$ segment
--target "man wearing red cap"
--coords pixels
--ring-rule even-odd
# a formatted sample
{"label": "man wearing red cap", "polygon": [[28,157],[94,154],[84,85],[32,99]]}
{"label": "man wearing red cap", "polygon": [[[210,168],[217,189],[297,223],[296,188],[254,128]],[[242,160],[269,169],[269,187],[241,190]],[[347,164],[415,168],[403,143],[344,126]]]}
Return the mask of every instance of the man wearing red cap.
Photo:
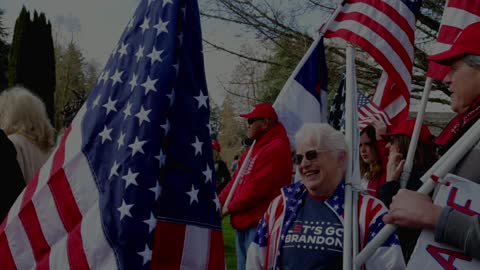
{"label": "man wearing red cap", "polygon": [[286,131],[282,124],[278,121],[278,117],[273,107],[266,103],[257,104],[251,113],[239,115],[247,119],[248,125],[247,137],[256,141],[246,168],[240,178],[229,205],[224,206],[226,199],[249,150],[249,146],[240,157],[237,168],[233,175],[232,179],[220,194],[219,198],[224,210],[222,211],[223,215],[231,214],[231,223],[236,232],[237,269],[241,270],[245,269],[246,254],[250,243],[254,240],[257,225],[263,214],[268,209],[269,202],[279,195],[281,187],[291,182],[292,162],[289,142]]}
{"label": "man wearing red cap", "polygon": [[[450,66],[451,70],[443,81],[448,85],[451,92],[451,107],[457,114],[444,130],[434,141],[444,152],[454,144],[480,117],[480,43],[478,39],[480,35],[480,22],[469,25],[465,28],[449,50],[429,57],[431,61]],[[384,221],[402,226],[431,229],[435,231],[435,241],[451,245],[462,250],[468,255],[480,259],[480,226],[479,217],[466,215],[449,207],[444,208],[434,205],[429,197],[412,191],[400,190],[390,206],[390,212],[384,216]],[[480,179],[480,168],[478,164],[480,160],[480,147],[478,143],[456,167],[453,173],[479,183]]]}

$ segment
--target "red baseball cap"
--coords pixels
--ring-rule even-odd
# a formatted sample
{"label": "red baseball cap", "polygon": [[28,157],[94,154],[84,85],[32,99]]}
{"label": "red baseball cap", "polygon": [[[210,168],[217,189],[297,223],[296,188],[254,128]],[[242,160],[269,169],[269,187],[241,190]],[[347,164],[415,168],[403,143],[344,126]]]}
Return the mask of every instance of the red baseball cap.
{"label": "red baseball cap", "polygon": [[273,106],[267,103],[261,103],[256,105],[252,111],[246,114],[240,114],[241,117],[246,118],[267,118],[271,119],[278,120],[278,118],[277,114],[274,109]]}
{"label": "red baseball cap", "polygon": [[[390,136],[397,135],[404,135],[410,137],[412,136],[416,120],[410,119],[408,120],[404,120],[391,130],[391,132],[382,135],[382,137],[386,140],[388,140]],[[426,125],[422,123],[421,129],[419,137],[419,141],[425,144],[431,144],[432,142],[432,138],[433,136],[430,131]]]}
{"label": "red baseball cap", "polygon": [[218,142],[218,141],[213,140],[212,143],[212,148],[219,153],[221,152],[221,147],[219,143]]}
{"label": "red baseball cap", "polygon": [[476,22],[469,25],[462,31],[449,50],[428,57],[428,61],[429,60],[436,62],[440,64],[447,65],[451,64],[457,58],[466,54],[480,55],[480,42],[477,41],[480,36],[480,22]]}

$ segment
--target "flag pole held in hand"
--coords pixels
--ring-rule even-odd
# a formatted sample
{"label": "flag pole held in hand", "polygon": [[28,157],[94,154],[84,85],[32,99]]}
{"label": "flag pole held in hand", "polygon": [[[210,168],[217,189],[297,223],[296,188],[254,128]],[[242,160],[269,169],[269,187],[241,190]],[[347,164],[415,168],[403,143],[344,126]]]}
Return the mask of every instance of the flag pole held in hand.
{"label": "flag pole held in hand", "polygon": [[246,157],[239,170],[235,178],[234,182],[230,191],[228,195],[224,205],[223,204],[223,209],[222,213],[226,213],[228,210],[228,208],[227,207],[230,202],[240,179],[244,172],[246,168],[246,166],[249,162],[251,154],[253,150],[256,140],[254,140],[248,152]]}
{"label": "flag pole held in hand", "polygon": [[[449,172],[453,170],[456,165],[480,139],[480,121],[477,121],[442,157],[420,178],[424,184],[419,188],[418,192],[425,194],[429,194],[435,186],[435,182],[430,178],[434,175],[440,178],[442,178]],[[386,241],[391,234],[395,231],[397,227],[396,225],[388,224],[378,233],[376,237],[371,240],[363,250],[359,253],[355,259],[355,264],[359,266],[363,265],[368,258],[373,254],[378,247]]]}

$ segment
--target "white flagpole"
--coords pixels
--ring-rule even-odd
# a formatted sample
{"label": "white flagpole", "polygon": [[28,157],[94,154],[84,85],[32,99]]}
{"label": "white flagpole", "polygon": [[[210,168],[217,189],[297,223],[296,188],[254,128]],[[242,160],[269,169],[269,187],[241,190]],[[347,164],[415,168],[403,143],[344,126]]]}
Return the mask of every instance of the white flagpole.
{"label": "white flagpole", "polygon": [[[438,161],[421,177],[421,181],[425,184],[417,191],[424,194],[428,194],[434,189],[436,182],[432,181],[432,176],[435,176],[441,179],[456,166],[458,162],[467,154],[480,139],[480,121],[477,121]],[[368,258],[373,254],[378,247],[386,241],[391,234],[396,230],[397,226],[389,224],[387,224],[358,255],[355,259],[355,264],[359,266],[363,265]]]}
{"label": "white flagpole", "polygon": [[352,211],[357,208],[353,206],[352,176],[354,167],[353,162],[354,158],[352,154],[353,152],[353,136],[354,132],[353,127],[353,115],[352,110],[356,108],[354,99],[356,91],[355,76],[355,52],[352,45],[348,43],[346,50],[346,90],[345,109],[346,107],[345,116],[345,136],[349,155],[348,158],[345,181],[345,194],[344,217],[344,228],[343,251],[343,269],[345,270],[352,269],[353,264],[352,255],[352,240],[354,236],[352,235],[353,221],[353,215]]}
{"label": "white flagpole", "polygon": [[400,179],[400,184],[401,188],[405,188],[407,184],[413,165],[413,161],[414,159],[422,124],[423,123],[424,115],[428,101],[429,96],[433,80],[432,78],[428,77],[425,83],[423,92],[420,106],[417,114],[416,121],[413,133],[411,139],[409,147],[408,152],[404,166]]}
{"label": "white flagpole", "polygon": [[224,204],[223,209],[225,212],[228,208],[227,207],[231,200],[236,188],[238,183],[246,168],[246,166],[249,162],[250,157],[254,147],[256,140],[254,140],[250,147],[250,148],[237,174],[231,189]]}

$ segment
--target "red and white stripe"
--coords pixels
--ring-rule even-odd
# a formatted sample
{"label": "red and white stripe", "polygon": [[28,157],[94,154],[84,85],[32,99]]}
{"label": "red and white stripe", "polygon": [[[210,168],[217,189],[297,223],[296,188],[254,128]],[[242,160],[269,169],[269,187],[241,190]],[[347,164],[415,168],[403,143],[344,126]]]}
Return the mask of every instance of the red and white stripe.
{"label": "red and white stripe", "polygon": [[81,122],[86,111],[85,105],[75,118],[70,129],[66,131],[61,143],[15,202],[0,229],[0,264],[2,269],[117,269],[117,263],[113,251],[105,238],[101,224],[99,204],[99,194],[87,160],[81,150]]}
{"label": "red and white stripe", "polygon": [[[438,54],[450,49],[453,43],[464,28],[470,24],[480,21],[480,0],[447,0],[444,11],[440,27],[435,45],[434,45],[432,54]],[[430,62],[427,74],[431,78],[439,80],[443,80],[450,68],[433,62]]]}
{"label": "red and white stripe", "polygon": [[412,12],[401,0],[348,0],[343,8],[325,34],[326,37],[341,38],[360,47],[374,58],[381,66],[385,72],[380,81],[373,102],[381,109],[387,112],[386,108],[395,103],[395,108],[389,108],[387,115],[392,122],[408,114],[414,51],[415,16]]}
{"label": "red and white stripe", "polygon": [[387,126],[391,124],[389,116],[375,105],[370,102],[370,103],[358,109],[358,126],[359,130],[361,130],[367,126],[372,124],[372,120],[375,119],[382,122]]}
{"label": "red and white stripe", "polygon": [[154,245],[151,264],[151,269],[175,269],[184,270],[191,269],[208,270],[225,269],[224,253],[223,246],[223,235],[221,231],[204,228],[198,226],[181,224],[171,222],[159,221],[156,226],[154,240]]}

